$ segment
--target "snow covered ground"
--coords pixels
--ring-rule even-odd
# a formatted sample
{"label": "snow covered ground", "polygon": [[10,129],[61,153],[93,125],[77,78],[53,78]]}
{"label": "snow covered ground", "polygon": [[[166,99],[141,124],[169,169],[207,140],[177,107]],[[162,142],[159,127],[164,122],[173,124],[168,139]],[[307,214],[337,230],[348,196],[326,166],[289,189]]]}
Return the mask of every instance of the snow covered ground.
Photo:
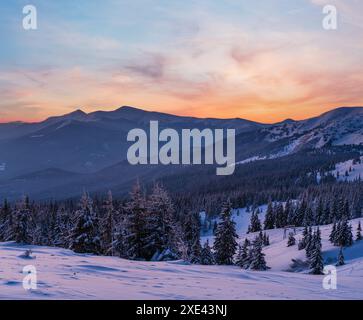
{"label": "snow covered ground", "polygon": [[[272,244],[265,249],[267,264],[272,268],[265,272],[246,271],[233,266],[208,266],[190,265],[180,261],[172,262],[135,262],[113,257],[103,257],[76,254],[69,250],[56,248],[17,245],[13,243],[0,243],[0,299],[166,299],[332,299],[363,299],[363,241],[345,250],[346,265],[337,269],[337,290],[325,290],[322,285],[324,276],[314,276],[303,272],[288,272],[292,259],[304,259],[304,251],[298,251],[296,246],[287,248],[283,230],[273,230],[268,232]],[[29,291],[24,290],[22,283],[24,275],[22,271],[25,265],[35,265],[37,272],[38,289]],[[331,226],[321,227],[322,233],[324,257],[326,262],[334,264],[338,250],[327,241]],[[243,208],[235,217],[241,242],[244,241],[248,215]],[[21,256],[29,247],[33,252],[34,259],[25,259]],[[354,220],[352,224],[355,231],[359,220]],[[208,236],[203,238],[204,241],[212,238]],[[297,238],[301,237],[300,229]],[[253,234],[247,236],[253,238]]]}

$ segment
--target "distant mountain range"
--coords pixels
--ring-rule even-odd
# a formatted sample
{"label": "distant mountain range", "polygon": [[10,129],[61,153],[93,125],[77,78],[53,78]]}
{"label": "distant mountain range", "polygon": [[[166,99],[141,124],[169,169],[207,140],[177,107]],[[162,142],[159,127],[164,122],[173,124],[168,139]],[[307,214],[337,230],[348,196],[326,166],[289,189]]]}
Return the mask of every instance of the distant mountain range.
{"label": "distant mountain range", "polygon": [[83,188],[95,192],[117,187],[120,192],[127,191],[134,178],[139,177],[146,181],[155,180],[168,174],[184,173],[189,169],[182,166],[130,166],[126,160],[127,150],[130,144],[126,140],[128,130],[135,128],[147,129],[151,120],[159,121],[160,128],[173,128],[179,131],[185,128],[213,129],[222,128],[236,128],[236,160],[240,165],[262,159],[275,159],[306,150],[346,145],[355,146],[363,144],[363,107],[345,107],[336,109],[317,117],[301,121],[288,120],[275,124],[264,124],[237,118],[233,119],[223,119],[184,117],[163,113],[146,111],[130,107],[122,107],[111,112],[101,111],[86,113],[80,110],[62,116],[52,117],[37,123],[25,123],[19,122],[0,124],[0,197],[15,199],[25,193],[35,198],[56,198],[71,197],[79,194]]}

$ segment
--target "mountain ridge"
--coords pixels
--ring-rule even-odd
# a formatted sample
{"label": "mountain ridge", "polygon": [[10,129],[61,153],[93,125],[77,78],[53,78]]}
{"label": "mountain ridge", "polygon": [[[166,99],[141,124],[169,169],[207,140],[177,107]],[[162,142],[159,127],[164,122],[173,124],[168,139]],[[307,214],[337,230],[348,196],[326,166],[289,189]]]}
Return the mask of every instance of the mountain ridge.
{"label": "mountain ridge", "polygon": [[338,112],[347,111],[353,112],[359,110],[363,110],[363,106],[347,106],[337,107],[325,112],[315,116],[304,119],[298,120],[290,118],[275,122],[271,123],[268,123],[251,120],[246,118],[238,117],[221,118],[213,117],[200,117],[184,115],[176,115],[172,113],[163,112],[151,110],[150,111],[142,108],[131,106],[124,105],[113,110],[106,111],[104,110],[98,110],[90,112],[86,112],[79,108],[75,109],[75,110],[65,114],[57,116],[51,116],[43,120],[30,122],[18,120],[19,121],[0,122],[0,126],[12,124],[12,125],[31,124],[35,124],[45,122],[51,120],[57,119],[61,119],[78,118],[88,117],[91,119],[95,116],[101,115],[114,114],[119,113],[124,111],[131,112],[144,113],[158,115],[169,116],[177,118],[188,118],[198,120],[203,120],[207,119],[212,120],[242,120],[263,125],[271,126],[272,125],[282,124],[286,122],[301,122],[311,120],[322,117],[329,114]]}
{"label": "mountain ridge", "polygon": [[[33,191],[36,195],[46,194],[52,196],[57,193],[69,196],[85,188],[96,192],[98,188],[105,189],[123,185],[138,176],[146,181],[156,180],[167,174],[186,174],[185,166],[173,166],[129,166],[126,157],[130,143],[127,142],[127,133],[134,128],[140,128],[148,131],[150,120],[159,120],[159,129],[172,128],[179,132],[183,129],[225,129],[232,128],[236,129],[236,166],[242,166],[252,162],[281,158],[300,152],[323,148],[328,149],[347,146],[351,148],[363,147],[363,107],[344,107],[335,109],[316,117],[304,120],[286,120],[270,126],[241,119],[225,119],[182,117],[163,113],[146,111],[132,107],[122,107],[112,111],[98,111],[87,114],[80,109],[62,116],[49,118],[41,122],[32,124],[0,125],[0,163],[3,169],[0,173],[0,197],[16,198],[21,193]],[[202,174],[210,174],[208,170],[200,169]]]}

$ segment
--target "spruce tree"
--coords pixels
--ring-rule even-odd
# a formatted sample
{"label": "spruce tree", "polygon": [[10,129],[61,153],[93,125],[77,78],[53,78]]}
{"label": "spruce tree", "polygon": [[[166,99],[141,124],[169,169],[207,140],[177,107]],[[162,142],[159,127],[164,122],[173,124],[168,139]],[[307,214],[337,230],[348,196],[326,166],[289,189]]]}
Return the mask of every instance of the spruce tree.
{"label": "spruce tree", "polygon": [[309,258],[310,264],[311,274],[318,275],[322,275],[323,273],[324,266],[322,254],[321,249],[322,249],[321,240],[321,236],[319,228],[318,228],[314,235],[312,240],[313,244],[311,248],[310,259]]}
{"label": "spruce tree", "polygon": [[306,245],[305,250],[306,248],[306,255],[309,260],[310,260],[314,251],[315,247],[316,241],[315,242],[316,233],[313,234],[312,228],[310,226],[308,229],[308,234],[305,241]]}
{"label": "spruce tree", "polygon": [[324,225],[326,223],[324,215],[324,205],[322,199],[323,198],[319,198],[318,204],[316,208],[315,216],[315,220],[318,225]]}
{"label": "spruce tree", "polygon": [[215,263],[215,259],[213,253],[209,244],[208,240],[207,240],[204,245],[201,252],[200,257],[200,264],[205,265],[214,265]]}
{"label": "spruce tree", "polygon": [[296,240],[294,236],[294,233],[292,232],[289,233],[288,241],[287,245],[288,247],[295,246],[296,242]]}
{"label": "spruce tree", "polygon": [[0,210],[0,242],[4,241],[8,241],[12,240],[12,236],[13,217],[13,213],[11,208],[7,200],[5,199],[2,207]]}
{"label": "spruce tree", "polygon": [[250,223],[249,230],[250,233],[259,232],[262,230],[261,225],[261,223],[259,219],[259,214],[260,212],[258,208],[257,210],[253,211],[252,216],[251,214],[251,219]]}
{"label": "spruce tree", "polygon": [[200,264],[201,260],[201,256],[202,248],[200,243],[200,239],[198,238],[199,239],[195,239],[195,241],[191,249],[190,259],[190,263],[195,264]]}
{"label": "spruce tree", "polygon": [[[147,207],[145,221],[145,228],[144,251],[147,259],[162,253],[168,251],[168,255],[175,255],[176,258],[179,254],[179,242],[177,228],[177,224],[174,217],[175,210],[172,202],[166,190],[159,184],[155,184],[152,193],[149,197],[147,203]],[[191,249],[200,238],[200,222],[198,214],[192,214],[192,219],[188,225],[192,230],[192,234],[188,248],[188,257],[191,253]]]}
{"label": "spruce tree", "polygon": [[125,253],[128,258],[132,260],[145,260],[151,257],[148,248],[148,240],[147,240],[149,236],[148,232],[147,215],[146,200],[141,188],[139,181],[137,181],[133,188],[132,192],[130,194],[130,199],[127,203],[125,209],[126,211],[125,222],[124,243]]}
{"label": "spruce tree", "polygon": [[265,255],[262,251],[262,242],[260,238],[261,237],[256,237],[256,238],[253,243],[252,254],[252,258],[251,262],[250,267],[253,270],[259,271],[263,271],[268,269],[265,259]]}
{"label": "spruce tree", "polygon": [[336,266],[341,266],[345,265],[345,261],[343,252],[343,248],[341,247],[339,252],[338,259]]}
{"label": "spruce tree", "polygon": [[235,265],[239,266],[239,267],[243,268],[242,265],[242,260],[243,260],[242,256],[243,252],[243,248],[242,245],[239,244],[238,246],[236,259],[235,261]]}
{"label": "spruce tree", "polygon": [[108,191],[107,199],[104,202],[103,206],[104,214],[102,218],[100,227],[101,231],[101,236],[102,250],[105,255],[109,255],[114,256],[114,245],[115,237],[114,239],[115,233],[115,210],[113,204],[112,191]]}
{"label": "spruce tree", "polygon": [[235,223],[232,219],[232,209],[230,201],[227,201],[222,207],[221,220],[218,225],[215,238],[214,247],[216,263],[220,265],[233,265],[233,257],[236,251],[238,235],[237,235],[235,227]]}
{"label": "spruce tree", "polygon": [[200,237],[200,221],[199,216],[196,212],[185,213],[185,218],[183,221],[183,238],[185,243],[187,247],[187,256],[191,256],[193,250],[192,248]]}
{"label": "spruce tree", "polygon": [[348,247],[352,245],[353,243],[353,238],[352,229],[351,225],[349,225],[347,218],[343,218],[343,220],[338,223],[336,227],[336,231],[334,233],[332,232],[331,236],[333,240],[333,244],[336,246],[341,247]]}
{"label": "spruce tree", "polygon": [[250,260],[249,249],[250,251],[250,241],[247,239],[246,238],[242,246],[239,246],[239,249],[236,261],[236,265],[243,269],[248,269],[250,265],[251,261]]}
{"label": "spruce tree", "polygon": [[25,244],[31,244],[32,240],[30,233],[30,223],[31,215],[29,199],[28,197],[24,197],[17,205],[14,214],[12,218],[12,224],[11,237],[15,242]]}
{"label": "spruce tree", "polygon": [[268,246],[270,245],[270,241],[269,237],[266,233],[266,231],[263,236],[263,244],[264,246]]}
{"label": "spruce tree", "polygon": [[276,228],[281,228],[287,225],[287,220],[285,216],[285,212],[282,203],[278,203],[275,209],[275,216]]}
{"label": "spruce tree", "polygon": [[75,221],[74,226],[71,232],[70,239],[70,249],[78,253],[86,253],[101,254],[101,247],[100,238],[98,234],[98,228],[97,221],[95,213],[93,209],[93,204],[92,200],[87,193],[84,192],[79,205],[79,210],[76,211],[75,216]]}
{"label": "spruce tree", "polygon": [[358,227],[357,230],[356,239],[357,241],[361,241],[362,239],[362,233],[361,235],[362,230],[361,226],[361,222],[359,221]]}
{"label": "spruce tree", "polygon": [[266,212],[264,224],[264,228],[265,230],[274,229],[275,225],[275,219],[273,207],[271,200],[268,204],[267,210]]}
{"label": "spruce tree", "polygon": [[337,224],[335,220],[332,228],[332,230],[329,237],[329,241],[334,244],[336,240],[337,230]]}

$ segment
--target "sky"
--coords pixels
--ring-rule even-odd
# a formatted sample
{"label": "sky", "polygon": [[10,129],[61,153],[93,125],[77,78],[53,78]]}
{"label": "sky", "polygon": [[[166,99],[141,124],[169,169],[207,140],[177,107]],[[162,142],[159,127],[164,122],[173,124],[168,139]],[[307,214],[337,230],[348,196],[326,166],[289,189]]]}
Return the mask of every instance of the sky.
{"label": "sky", "polygon": [[[2,0],[0,7],[0,122],[17,121],[38,121],[54,115],[66,114],[80,108],[86,112],[98,110],[112,110],[124,105],[181,115],[228,118],[239,117],[267,123],[280,121],[287,118],[302,119],[318,115],[335,107],[363,105],[363,0],[270,0],[259,1],[233,0],[76,0],[51,1],[47,0]],[[338,26],[336,30],[325,30],[321,24],[324,18],[323,7],[327,4],[336,6],[338,14]],[[38,30],[24,30],[22,23],[24,6],[30,4],[37,8]]]}

